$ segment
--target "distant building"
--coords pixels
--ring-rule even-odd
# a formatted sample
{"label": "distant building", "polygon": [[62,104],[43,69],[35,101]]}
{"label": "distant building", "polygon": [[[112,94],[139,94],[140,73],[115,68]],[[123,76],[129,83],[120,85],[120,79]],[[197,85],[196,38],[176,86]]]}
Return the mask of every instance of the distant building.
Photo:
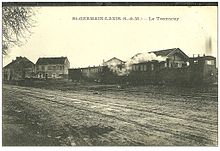
{"label": "distant building", "polygon": [[173,49],[169,49],[156,51],[149,52],[149,53],[153,53],[157,56],[165,57],[167,58],[166,60],[165,67],[169,67],[180,68],[186,66],[189,59],[189,58],[181,49],[177,48],[171,48]]}
{"label": "distant building", "polygon": [[67,57],[53,57],[49,58],[39,58],[36,63],[36,69],[37,77],[40,78],[67,78],[68,76],[68,69],[70,68],[70,64]]}
{"label": "distant building", "polygon": [[114,57],[109,60],[105,62],[103,62],[103,66],[112,66],[123,65],[125,62],[115,57]]}
{"label": "distant building", "polygon": [[16,57],[16,60],[14,60],[3,68],[3,79],[6,80],[19,80],[27,78],[32,78],[30,77],[34,76],[35,68],[35,64],[29,60],[25,57],[23,57],[19,56],[21,57]]}
{"label": "distant building", "polygon": [[108,66],[106,67],[110,68],[110,70],[114,73],[118,74],[118,73],[122,72],[122,71],[125,66],[125,62],[115,57],[114,57],[109,60],[105,62],[103,62],[103,66]]}

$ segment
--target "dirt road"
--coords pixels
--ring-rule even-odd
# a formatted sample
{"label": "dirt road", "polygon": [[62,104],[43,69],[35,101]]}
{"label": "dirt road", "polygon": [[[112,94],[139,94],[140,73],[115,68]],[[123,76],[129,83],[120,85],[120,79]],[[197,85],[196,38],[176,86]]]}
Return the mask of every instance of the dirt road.
{"label": "dirt road", "polygon": [[[3,85],[3,145],[9,145],[16,141],[15,145],[77,145],[81,146],[88,145],[103,145],[108,146],[117,145],[121,146],[126,145],[167,146],[171,145],[180,146],[217,146],[217,90],[211,91],[186,88],[182,89],[174,88],[162,88],[151,86],[146,87],[106,89],[76,90],[69,91],[47,90],[37,88],[23,87],[8,85]],[[23,128],[17,129],[19,121]],[[10,139],[12,137],[16,138],[16,140]]]}

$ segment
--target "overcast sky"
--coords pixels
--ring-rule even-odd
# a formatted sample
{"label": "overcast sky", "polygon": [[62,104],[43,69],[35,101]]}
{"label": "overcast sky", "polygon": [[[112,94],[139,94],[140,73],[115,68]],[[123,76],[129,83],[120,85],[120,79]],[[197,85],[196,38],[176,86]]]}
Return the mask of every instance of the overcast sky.
{"label": "overcast sky", "polygon": [[[26,57],[35,63],[39,57],[54,57],[67,56],[72,67],[84,67],[86,66],[101,65],[103,58],[105,61],[113,57],[116,57],[125,61],[137,53],[142,53],[150,51],[173,48],[179,48],[185,52],[190,57],[194,54],[202,54],[206,53],[206,39],[211,36],[212,42],[212,50],[211,54],[216,57],[217,55],[217,6],[205,6],[197,7],[193,6],[189,7],[185,6],[178,6],[162,7],[156,6],[130,7],[122,6],[112,7],[108,6],[102,7],[38,7],[36,16],[34,18],[37,22],[36,27],[32,28],[33,33],[27,43],[20,47],[13,47],[9,52],[8,56],[3,58],[3,64],[4,66],[17,56],[24,56]],[[72,17],[139,17],[143,19],[138,21],[120,20],[102,20],[90,21],[86,20],[82,21],[76,20],[72,20]],[[149,21],[148,17],[158,17],[165,18],[169,17],[174,18],[179,18],[178,21]]]}

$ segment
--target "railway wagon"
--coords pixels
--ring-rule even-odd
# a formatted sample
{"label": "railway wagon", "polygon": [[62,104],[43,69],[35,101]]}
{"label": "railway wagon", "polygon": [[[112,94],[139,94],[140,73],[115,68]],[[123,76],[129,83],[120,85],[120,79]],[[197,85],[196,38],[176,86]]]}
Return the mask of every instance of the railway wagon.
{"label": "railway wagon", "polygon": [[106,83],[109,79],[110,81],[110,78],[114,77],[112,73],[111,73],[109,68],[106,66],[95,66],[93,67],[79,68],[69,69],[69,75],[68,73],[69,80],[76,81],[82,81],[99,82],[104,82]]}
{"label": "railway wagon", "polygon": [[68,79],[74,81],[81,81],[82,79],[82,73],[80,68],[76,69],[69,69],[68,72]]}
{"label": "railway wagon", "polygon": [[70,80],[75,81],[99,81],[101,78],[103,68],[101,67],[88,67],[86,68],[81,68],[69,69],[69,73],[68,76]]}
{"label": "railway wagon", "polygon": [[158,75],[159,70],[160,72],[161,67],[161,63],[155,60],[156,61],[149,61],[136,64],[134,64],[131,66],[131,70],[128,76],[127,82],[131,84],[152,84],[157,83],[159,82]]}
{"label": "railway wagon", "polygon": [[190,72],[189,67],[182,67],[180,68],[167,68],[161,69],[158,73],[158,75],[159,83],[163,84],[167,84],[170,85],[168,84],[183,85],[189,85],[190,83]]}
{"label": "railway wagon", "polygon": [[126,82],[127,80],[127,75],[122,76],[118,76],[117,73],[113,72],[108,66],[96,66],[96,67],[78,68],[73,69],[69,69],[69,75],[68,73],[69,79],[69,80],[76,81],[85,81],[96,82],[100,82],[106,84],[115,84],[119,83],[121,84]]}
{"label": "railway wagon", "polygon": [[205,84],[208,84],[217,82],[217,73],[216,62],[216,58],[212,56],[200,56],[202,57],[191,58],[189,59],[190,67],[189,65],[190,78],[190,82],[197,84],[200,84],[201,82]]}

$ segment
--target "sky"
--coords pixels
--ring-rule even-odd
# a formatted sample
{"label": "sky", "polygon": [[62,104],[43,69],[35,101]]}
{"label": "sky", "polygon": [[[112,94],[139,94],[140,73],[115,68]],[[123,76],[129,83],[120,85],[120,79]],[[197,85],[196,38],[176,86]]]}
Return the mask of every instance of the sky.
{"label": "sky", "polygon": [[[86,67],[88,66],[101,65],[103,61],[107,61],[113,57],[116,57],[125,61],[138,53],[143,53],[165,49],[175,48],[179,48],[191,57],[195,54],[202,54],[211,55],[217,57],[217,6],[143,6],[127,6],[83,7],[73,6],[71,7],[35,7],[36,13],[33,19],[36,21],[35,27],[32,28],[32,34],[22,46],[16,46],[10,49],[7,56],[3,57],[3,66],[6,65],[18,56],[24,56],[35,63],[39,57],[57,57],[66,56],[70,62],[71,68]],[[139,20],[73,20],[72,17],[128,17],[137,17],[142,18]],[[207,53],[207,48],[206,41],[210,37],[212,41],[212,48],[210,53]],[[157,20],[156,17],[165,18],[179,18],[178,21],[172,20]],[[156,19],[150,21],[148,17],[154,18]]]}

